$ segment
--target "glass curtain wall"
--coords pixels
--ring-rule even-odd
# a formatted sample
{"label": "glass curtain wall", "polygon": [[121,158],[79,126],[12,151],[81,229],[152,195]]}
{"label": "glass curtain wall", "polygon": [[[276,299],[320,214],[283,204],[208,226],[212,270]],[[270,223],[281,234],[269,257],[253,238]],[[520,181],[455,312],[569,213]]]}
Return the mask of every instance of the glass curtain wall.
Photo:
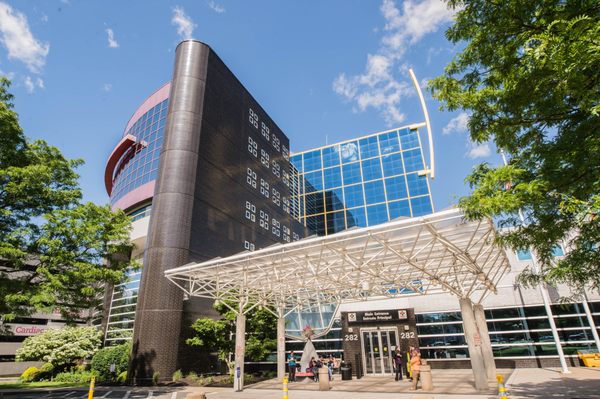
{"label": "glass curtain wall", "polygon": [[401,128],[296,154],[290,157],[299,187],[293,199],[300,221],[318,235],[332,234],[350,228],[372,226],[401,217],[414,217],[432,213],[433,208],[427,176],[419,173],[425,166],[418,129]]}

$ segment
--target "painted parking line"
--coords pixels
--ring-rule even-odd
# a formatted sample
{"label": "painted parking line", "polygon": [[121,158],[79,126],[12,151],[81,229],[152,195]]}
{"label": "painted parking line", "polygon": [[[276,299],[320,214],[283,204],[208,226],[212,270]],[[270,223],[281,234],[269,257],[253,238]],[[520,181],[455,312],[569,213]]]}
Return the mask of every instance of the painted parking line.
{"label": "painted parking line", "polygon": [[121,398],[124,399],[128,399],[131,393],[131,391],[127,391],[123,397]]}
{"label": "painted parking line", "polygon": [[112,392],[113,391],[108,391],[107,393],[100,397],[101,398],[107,398]]}
{"label": "painted parking line", "polygon": [[177,395],[177,392],[173,392],[170,399],[176,399]]}

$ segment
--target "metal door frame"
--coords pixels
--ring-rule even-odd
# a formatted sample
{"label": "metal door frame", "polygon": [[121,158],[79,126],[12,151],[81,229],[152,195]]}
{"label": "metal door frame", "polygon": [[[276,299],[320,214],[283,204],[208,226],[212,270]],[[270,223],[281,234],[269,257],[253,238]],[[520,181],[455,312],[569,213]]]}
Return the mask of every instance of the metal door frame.
{"label": "metal door frame", "polygon": [[[361,350],[363,370],[365,375],[378,375],[382,376],[389,375],[393,375],[393,371],[389,373],[385,373],[385,367],[383,361],[383,356],[380,357],[381,365],[381,373],[367,373],[367,370],[365,345],[363,333],[368,332],[371,339],[371,348],[373,348],[372,339],[372,333],[375,332],[377,333],[377,338],[379,341],[379,346],[381,349],[381,333],[386,331],[395,334],[396,342],[396,347],[400,345],[399,342],[399,337],[398,330],[397,326],[384,327],[372,327],[360,328],[359,332],[361,340]],[[391,346],[389,341],[388,344],[388,355],[393,362],[393,358],[391,355],[392,351]],[[373,364],[373,370],[375,367]]]}

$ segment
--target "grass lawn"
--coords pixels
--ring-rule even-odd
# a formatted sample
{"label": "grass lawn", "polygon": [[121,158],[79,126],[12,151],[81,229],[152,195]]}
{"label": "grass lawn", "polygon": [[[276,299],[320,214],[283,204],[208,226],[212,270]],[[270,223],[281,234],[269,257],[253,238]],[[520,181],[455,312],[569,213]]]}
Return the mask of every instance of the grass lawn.
{"label": "grass lawn", "polygon": [[47,381],[41,381],[39,382],[24,383],[18,382],[14,382],[4,383],[0,382],[0,389],[17,389],[40,388],[52,388],[75,387],[83,387],[88,386],[88,384],[74,383],[55,382]]}

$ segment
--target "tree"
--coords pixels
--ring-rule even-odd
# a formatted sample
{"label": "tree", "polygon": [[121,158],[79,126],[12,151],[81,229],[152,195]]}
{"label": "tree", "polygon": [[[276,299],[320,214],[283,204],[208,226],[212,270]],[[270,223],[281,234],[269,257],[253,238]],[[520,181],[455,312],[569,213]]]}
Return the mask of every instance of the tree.
{"label": "tree", "polygon": [[[553,284],[566,283],[580,292],[589,284],[596,290],[600,287],[600,255],[597,247],[600,242],[600,58],[600,3],[596,0],[534,0],[530,1],[450,0],[449,5],[457,10],[454,24],[445,33],[450,42],[465,46],[446,67],[443,75],[433,80],[429,87],[447,110],[463,110],[470,114],[469,127],[471,139],[476,142],[493,141],[510,159],[507,166],[494,167],[488,164],[481,164],[466,178],[472,192],[458,203],[469,218],[493,217],[503,229],[498,239],[499,243],[516,250],[534,249],[541,262],[538,274],[529,269],[519,277],[523,283],[530,284],[546,281]],[[553,259],[553,249],[561,243],[571,249],[562,260]],[[520,209],[525,219],[524,225],[520,221]]]}
{"label": "tree", "polygon": [[129,237],[130,220],[122,211],[111,211],[110,207],[80,202],[81,196],[76,169],[83,161],[66,159],[58,149],[41,140],[29,142],[20,127],[17,114],[13,111],[12,96],[8,91],[10,82],[0,77],[0,297],[5,298],[0,303],[0,314],[6,320],[35,311],[51,312],[58,311],[68,320],[86,318],[82,310],[100,308],[104,283],[121,283],[127,269],[133,265],[128,260],[115,256],[130,251]]}
{"label": "tree", "polygon": [[58,369],[63,369],[85,359],[91,358],[100,348],[102,341],[102,334],[94,327],[68,327],[61,329],[49,329],[38,335],[32,336],[25,339],[22,346],[16,351],[16,361],[43,361],[51,364]]}
{"label": "tree", "polygon": [[[224,317],[219,320],[207,318],[201,318],[195,321],[191,327],[196,332],[195,336],[186,340],[187,345],[197,346],[204,350],[217,353],[219,359],[227,363],[231,375],[234,370],[234,364],[229,357],[229,354],[234,352],[235,341],[230,337],[235,337],[235,327],[236,315],[224,303],[215,304],[215,309]],[[246,328],[247,333],[245,354],[247,358],[256,361],[264,360],[269,354],[277,349],[276,332],[276,318],[269,310],[259,307],[255,307],[247,315]],[[237,308],[237,304],[228,304],[232,308]]]}

